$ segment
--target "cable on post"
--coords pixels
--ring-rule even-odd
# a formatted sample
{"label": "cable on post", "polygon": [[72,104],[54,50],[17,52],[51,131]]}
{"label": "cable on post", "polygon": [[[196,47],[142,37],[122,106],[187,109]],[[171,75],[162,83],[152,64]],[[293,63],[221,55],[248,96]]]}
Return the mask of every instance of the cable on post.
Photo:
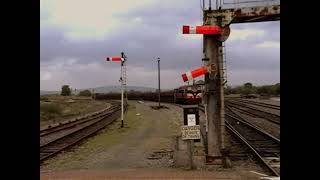
{"label": "cable on post", "polygon": [[200,7],[203,12],[205,8],[204,4],[204,0],[202,0],[202,4],[201,5],[201,0],[200,1]]}

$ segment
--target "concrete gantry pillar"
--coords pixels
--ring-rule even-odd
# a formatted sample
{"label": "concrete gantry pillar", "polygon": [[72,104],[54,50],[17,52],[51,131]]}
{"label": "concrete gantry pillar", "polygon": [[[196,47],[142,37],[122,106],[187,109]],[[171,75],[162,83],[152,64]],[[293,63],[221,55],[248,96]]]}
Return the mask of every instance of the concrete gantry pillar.
{"label": "concrete gantry pillar", "polygon": [[[221,134],[220,107],[220,96],[221,98],[220,91],[220,72],[218,71],[214,77],[215,74],[205,74],[205,93],[203,97],[204,99],[204,103],[207,104],[208,124],[208,155],[210,156],[217,157],[221,156],[222,141],[221,140],[222,134]],[[219,50],[222,45],[222,43],[218,41],[218,37],[214,35],[204,35],[204,57],[208,58],[208,61],[204,61],[204,65],[212,64],[212,63],[216,64],[218,69],[220,64],[219,59]]]}

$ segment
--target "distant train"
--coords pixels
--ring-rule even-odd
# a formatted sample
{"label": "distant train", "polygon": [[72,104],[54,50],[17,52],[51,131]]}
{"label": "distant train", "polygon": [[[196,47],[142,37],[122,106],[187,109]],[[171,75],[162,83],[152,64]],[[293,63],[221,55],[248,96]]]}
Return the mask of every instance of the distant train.
{"label": "distant train", "polygon": [[[182,86],[172,91],[161,92],[161,102],[172,103],[183,104],[185,105],[190,104],[200,104],[202,100],[202,97],[203,85],[199,85],[198,84],[194,85]],[[156,92],[129,92],[128,95],[128,99],[131,100],[137,100],[154,101],[158,101],[158,93]],[[104,94],[98,93],[95,94],[95,99],[100,100],[119,100],[121,97],[120,93],[106,93]]]}
{"label": "distant train", "polygon": [[174,99],[175,103],[180,104],[200,104],[202,100],[202,95],[203,85],[188,85],[186,86],[182,86],[176,89],[174,89]]}

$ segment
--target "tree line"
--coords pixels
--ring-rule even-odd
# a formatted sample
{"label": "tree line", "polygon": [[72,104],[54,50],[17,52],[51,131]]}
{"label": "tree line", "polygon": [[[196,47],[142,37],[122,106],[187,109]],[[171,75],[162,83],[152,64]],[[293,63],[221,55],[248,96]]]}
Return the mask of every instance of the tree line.
{"label": "tree line", "polygon": [[[61,96],[70,96],[72,92],[71,87],[70,89],[69,85],[63,85],[61,91]],[[92,94],[90,90],[82,90],[84,91],[80,91],[78,94],[78,96],[92,96]]]}
{"label": "tree line", "polygon": [[280,95],[280,83],[277,83],[273,85],[254,86],[252,83],[249,82],[244,84],[243,85],[234,87],[228,86],[225,89],[225,94],[241,94],[246,95],[251,94],[270,95]]}
{"label": "tree line", "polygon": [[[273,85],[254,86],[252,83],[248,82],[244,84],[239,86],[234,87],[228,86],[223,90],[225,90],[225,94],[240,94],[247,95],[251,94],[270,95],[280,95],[280,83],[277,83]],[[69,85],[64,85],[62,86],[61,95],[64,96],[70,96],[72,92],[71,87],[70,89]],[[78,93],[78,96],[92,96],[92,92],[89,90],[83,90]],[[135,94],[140,95],[144,93],[137,91],[131,90],[127,93],[131,94]],[[200,84],[204,82],[198,82],[195,84]],[[108,93],[111,94],[113,93]]]}

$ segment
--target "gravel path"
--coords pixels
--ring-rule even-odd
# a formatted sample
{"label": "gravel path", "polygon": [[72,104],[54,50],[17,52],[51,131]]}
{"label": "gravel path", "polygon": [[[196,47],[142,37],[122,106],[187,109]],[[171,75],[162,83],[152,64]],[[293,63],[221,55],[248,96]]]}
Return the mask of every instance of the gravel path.
{"label": "gravel path", "polygon": [[241,172],[236,172],[238,173],[233,172],[201,171],[189,171],[173,169],[122,169],[120,170],[110,170],[106,171],[96,170],[91,170],[69,171],[50,173],[46,173],[41,175],[41,180],[92,180],[127,179],[125,180],[132,179],[140,180],[144,179],[161,180],[167,179],[174,180],[178,180],[193,179],[197,180],[201,179],[212,180],[259,180],[261,176],[259,176],[253,173]]}

